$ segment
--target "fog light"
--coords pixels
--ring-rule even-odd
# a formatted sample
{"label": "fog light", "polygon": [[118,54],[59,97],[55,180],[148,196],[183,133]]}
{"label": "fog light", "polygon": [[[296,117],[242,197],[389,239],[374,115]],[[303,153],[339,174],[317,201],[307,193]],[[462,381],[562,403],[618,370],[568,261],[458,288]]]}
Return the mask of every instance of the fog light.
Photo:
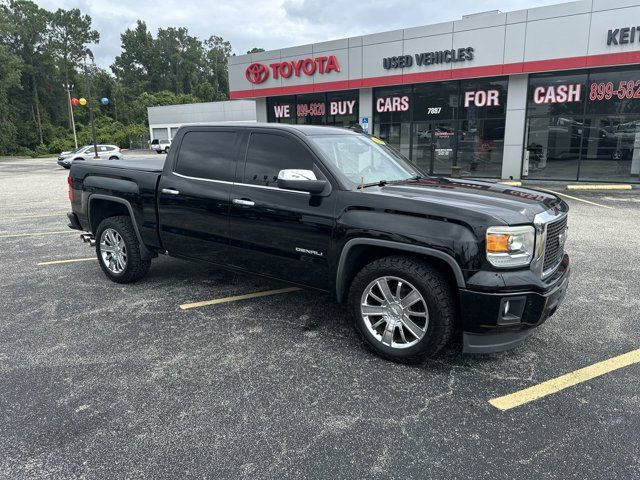
{"label": "fog light", "polygon": [[526,303],[526,296],[522,296],[518,297],[513,297],[503,298],[501,301],[497,323],[499,325],[512,325],[521,323]]}

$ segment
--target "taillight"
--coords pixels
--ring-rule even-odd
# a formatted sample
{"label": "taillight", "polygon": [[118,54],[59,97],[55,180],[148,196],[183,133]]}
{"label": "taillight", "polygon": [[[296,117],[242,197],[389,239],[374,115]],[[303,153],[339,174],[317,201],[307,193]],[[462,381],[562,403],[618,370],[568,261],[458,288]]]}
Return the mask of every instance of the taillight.
{"label": "taillight", "polygon": [[120,154],[122,152],[122,148],[120,146],[118,150],[119,152]]}
{"label": "taillight", "polygon": [[71,203],[73,203],[74,202],[74,198],[72,180],[70,174],[67,179],[68,189],[68,197]]}

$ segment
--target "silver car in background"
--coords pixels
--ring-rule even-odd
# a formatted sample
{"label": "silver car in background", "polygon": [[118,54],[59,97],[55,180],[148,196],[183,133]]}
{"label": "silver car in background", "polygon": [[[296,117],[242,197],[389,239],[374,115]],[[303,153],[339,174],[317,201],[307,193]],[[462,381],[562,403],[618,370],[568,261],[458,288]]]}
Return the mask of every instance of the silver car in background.
{"label": "silver car in background", "polygon": [[[57,163],[63,167],[69,169],[73,160],[80,159],[93,159],[95,154],[93,145],[88,146],[84,146],[69,152],[62,152],[58,158]],[[121,148],[115,145],[101,145],[97,145],[97,152],[100,159],[113,160],[121,160],[124,158]]]}

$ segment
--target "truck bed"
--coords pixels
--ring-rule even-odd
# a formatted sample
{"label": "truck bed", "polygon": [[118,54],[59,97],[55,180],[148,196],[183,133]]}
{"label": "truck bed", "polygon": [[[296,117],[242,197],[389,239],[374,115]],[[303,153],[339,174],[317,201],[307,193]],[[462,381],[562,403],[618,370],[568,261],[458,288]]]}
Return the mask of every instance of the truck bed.
{"label": "truck bed", "polygon": [[161,173],[163,169],[165,161],[165,157],[158,157],[144,156],[128,156],[123,160],[89,160],[83,161],[89,166],[94,165],[102,167],[121,168],[129,170],[144,171],[148,172]]}

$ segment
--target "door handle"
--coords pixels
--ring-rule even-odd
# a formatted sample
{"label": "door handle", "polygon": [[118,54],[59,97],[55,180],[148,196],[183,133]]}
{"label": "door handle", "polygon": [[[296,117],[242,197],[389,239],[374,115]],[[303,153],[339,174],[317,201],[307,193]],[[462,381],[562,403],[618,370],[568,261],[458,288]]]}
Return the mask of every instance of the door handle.
{"label": "door handle", "polygon": [[164,188],[160,191],[164,194],[173,195],[178,195],[181,193],[177,190],[168,188]]}
{"label": "door handle", "polygon": [[233,204],[244,206],[248,206],[250,207],[255,206],[255,202],[245,199],[233,199]]}

